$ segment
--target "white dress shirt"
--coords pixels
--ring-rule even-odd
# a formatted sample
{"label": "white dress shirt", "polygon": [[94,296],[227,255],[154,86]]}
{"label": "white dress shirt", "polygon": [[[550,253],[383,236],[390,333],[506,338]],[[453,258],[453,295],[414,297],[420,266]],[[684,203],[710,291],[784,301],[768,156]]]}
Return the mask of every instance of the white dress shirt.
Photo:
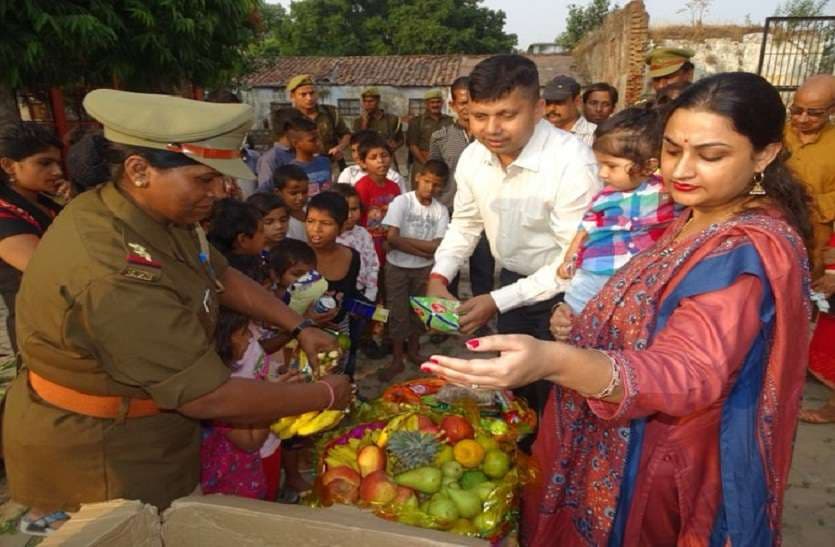
{"label": "white dress shirt", "polygon": [[601,188],[597,175],[597,165],[591,150],[576,137],[541,119],[529,141],[514,161],[505,169],[494,154],[479,142],[472,143],[461,156],[455,175],[458,187],[454,202],[454,213],[447,232],[436,252],[433,272],[452,280],[475,249],[483,229],[486,234],[493,256],[502,267],[525,277],[515,283],[490,292],[501,313],[548,299],[565,290],[568,282],[557,277],[557,270],[584,214]]}
{"label": "white dress shirt", "polygon": [[590,147],[593,145],[594,139],[594,133],[598,125],[588,121],[582,114],[575,123],[570,132],[576,136]]}

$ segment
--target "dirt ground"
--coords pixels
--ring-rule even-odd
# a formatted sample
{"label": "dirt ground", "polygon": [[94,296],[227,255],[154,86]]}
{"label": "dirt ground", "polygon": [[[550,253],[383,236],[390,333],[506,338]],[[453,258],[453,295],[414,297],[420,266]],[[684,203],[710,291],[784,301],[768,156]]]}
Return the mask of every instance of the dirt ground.
{"label": "dirt ground", "polygon": [[[835,544],[835,424],[823,425],[801,424],[798,431],[789,486],[785,500],[784,523],[784,545],[789,547],[802,546],[815,547]],[[40,540],[17,534],[14,525],[23,509],[9,500],[4,476],[0,483],[0,547],[31,547],[38,544]],[[373,398],[380,394],[383,387],[376,379],[375,373],[386,361],[364,360],[358,364],[357,379],[363,396]],[[426,345],[423,352],[453,355],[462,355],[467,353],[460,338],[451,338],[437,346]],[[804,395],[804,406],[815,406],[823,402],[827,395],[824,387],[813,379],[808,379]],[[4,328],[0,328],[0,354],[10,353]],[[418,370],[411,366],[394,380],[400,381],[419,375]],[[0,321],[5,321],[5,309],[0,301]]]}

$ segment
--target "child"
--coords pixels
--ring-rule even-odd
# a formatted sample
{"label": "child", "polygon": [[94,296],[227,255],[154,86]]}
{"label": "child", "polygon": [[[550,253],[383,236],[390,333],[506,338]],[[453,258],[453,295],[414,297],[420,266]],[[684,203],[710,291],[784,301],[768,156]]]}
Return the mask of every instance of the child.
{"label": "child", "polygon": [[259,192],[247,198],[246,202],[256,207],[262,215],[262,220],[266,245],[264,250],[269,250],[281,241],[287,236],[289,218],[289,209],[282,199],[275,194]]}
{"label": "child", "polygon": [[320,155],[321,145],[317,125],[309,119],[302,117],[297,117],[288,122],[288,137],[294,152],[294,160],[290,163],[301,167],[307,175],[309,182],[308,192],[310,197],[330,188],[331,184],[331,163],[327,156]]}
{"label": "child", "polygon": [[[345,183],[354,186],[362,178],[367,174],[360,164],[359,155],[359,142],[368,136],[377,134],[377,132],[371,129],[365,129],[353,133],[350,140],[351,152],[354,164],[345,168],[338,177],[337,183]],[[409,191],[405,180],[394,168],[389,168],[386,177],[398,185],[402,194]]]}
{"label": "child", "polygon": [[274,174],[273,180],[274,188],[273,192],[286,204],[289,212],[289,220],[286,237],[299,240],[306,241],[306,235],[304,223],[305,217],[305,208],[308,198],[308,189],[309,183],[307,175],[299,166],[290,164],[279,167]]}
{"label": "child", "polygon": [[566,259],[558,269],[559,278],[572,279],[564,298],[574,313],[580,313],[590,299],[595,296],[612,275],[635,255],[652,246],[675,216],[676,209],[660,178],[652,175],[658,167],[657,153],[660,147],[659,121],[657,112],[640,108],[629,108],[614,115],[600,124],[595,132],[593,150],[599,165],[599,176],[606,186],[594,199],[566,253]]}
{"label": "child", "polygon": [[302,115],[298,111],[292,108],[283,108],[271,113],[271,123],[275,141],[273,148],[265,152],[259,157],[256,170],[258,186],[256,192],[267,192],[271,190],[274,173],[276,169],[291,162],[295,158],[287,134],[289,121]]}
{"label": "child", "polygon": [[339,183],[334,186],[334,191],[345,197],[348,207],[348,216],[341,233],[336,242],[356,250],[360,254],[361,264],[358,279],[358,287],[369,301],[374,302],[377,297],[378,289],[379,261],[372,238],[368,231],[358,224],[361,214],[361,206],[358,193],[354,187],[345,183]]}
{"label": "child", "polygon": [[378,134],[373,134],[362,140],[358,146],[358,157],[361,165],[368,174],[357,182],[356,187],[362,207],[360,224],[367,228],[373,239],[381,266],[385,265],[385,253],[383,244],[386,238],[387,232],[382,223],[389,204],[400,192],[399,187],[386,176],[391,164],[391,155],[386,142],[384,138]]}
{"label": "child", "polygon": [[225,198],[215,203],[209,230],[207,235],[210,242],[228,259],[232,259],[236,256],[259,256],[264,248],[265,240],[264,227],[260,212],[255,206],[229,198]]}
{"label": "child", "polygon": [[383,223],[388,228],[387,239],[390,248],[385,267],[386,306],[390,309],[389,331],[393,341],[393,359],[391,364],[379,373],[380,381],[389,382],[404,369],[404,341],[409,360],[418,365],[426,360],[419,355],[419,336],[423,328],[416,315],[410,309],[409,297],[425,295],[427,282],[434,262],[434,253],[443,238],[449,222],[449,210],[435,198],[443,189],[449,177],[449,168],[440,160],[429,160],[416,169],[416,191],[397,196],[390,204]]}

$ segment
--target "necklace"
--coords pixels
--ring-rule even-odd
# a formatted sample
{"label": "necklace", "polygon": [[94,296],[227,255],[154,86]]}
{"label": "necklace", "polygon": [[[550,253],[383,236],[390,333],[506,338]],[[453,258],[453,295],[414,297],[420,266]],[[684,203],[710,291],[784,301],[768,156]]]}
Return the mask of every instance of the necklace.
{"label": "necklace", "polygon": [[675,237],[673,241],[675,242],[679,242],[681,238],[682,233],[684,233],[691,224],[693,222],[694,218],[693,214],[691,212],[691,216],[678,232]]}

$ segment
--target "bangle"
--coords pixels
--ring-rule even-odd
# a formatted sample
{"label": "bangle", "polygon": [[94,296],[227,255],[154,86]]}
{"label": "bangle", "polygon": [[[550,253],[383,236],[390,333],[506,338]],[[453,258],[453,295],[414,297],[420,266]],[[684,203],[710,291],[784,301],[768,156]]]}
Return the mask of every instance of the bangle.
{"label": "bangle", "polygon": [[601,351],[600,353],[610,360],[611,368],[611,378],[608,384],[598,393],[589,397],[593,399],[604,399],[610,397],[617,387],[619,387],[621,383],[620,378],[620,366],[611,356]]}
{"label": "bangle", "polygon": [[434,272],[430,274],[429,279],[436,279],[442,282],[444,286],[448,286],[449,284],[449,280],[443,275],[439,273],[434,273]]}
{"label": "bangle", "polygon": [[327,388],[329,393],[330,399],[329,403],[325,409],[326,410],[331,410],[335,402],[335,393],[332,386],[329,383],[322,380],[320,380],[315,383],[320,384],[324,384]]}

